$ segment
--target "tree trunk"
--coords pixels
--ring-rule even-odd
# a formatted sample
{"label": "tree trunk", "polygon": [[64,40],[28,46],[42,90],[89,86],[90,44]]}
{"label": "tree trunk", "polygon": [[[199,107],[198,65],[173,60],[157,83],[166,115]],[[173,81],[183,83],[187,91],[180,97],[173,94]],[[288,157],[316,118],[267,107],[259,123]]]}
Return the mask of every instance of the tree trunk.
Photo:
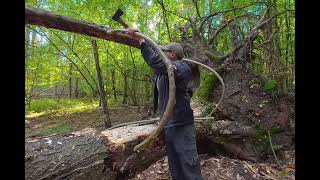
{"label": "tree trunk", "polygon": [[122,104],[127,105],[128,103],[128,81],[127,76],[125,73],[123,77],[124,77],[124,91],[123,89],[124,92]]}
{"label": "tree trunk", "polygon": [[55,84],[54,95],[56,99],[58,95],[58,84]]}
{"label": "tree trunk", "polygon": [[[134,153],[133,148],[149,135],[157,126],[156,124],[145,124],[141,123],[140,125],[119,127],[99,132],[91,128],[87,128],[73,133],[62,135],[55,135],[47,137],[30,139],[26,139],[25,148],[25,179],[109,179],[127,179],[142,171],[158,160],[165,156],[165,150],[163,134],[142,152],[138,154]],[[204,128],[200,124],[196,124],[197,134],[197,141],[199,152],[208,152],[222,148],[221,150],[243,159],[255,159],[243,153],[242,149],[232,150],[239,147],[227,139],[234,139],[231,137],[243,138],[250,137],[255,133],[252,128],[245,127],[239,128],[239,124],[232,122],[220,121],[212,123],[212,134],[209,139]],[[220,138],[226,139],[223,143]],[[208,143],[212,144],[209,147]],[[236,153],[231,152],[236,150]]]}
{"label": "tree trunk", "polygon": [[36,82],[37,76],[38,64],[36,68],[36,70],[35,68],[33,79],[32,77],[32,82],[31,84],[29,93],[28,98],[28,107],[30,110],[31,106],[31,102],[32,100],[34,87]]}
{"label": "tree trunk", "polygon": [[101,72],[99,62],[98,50],[96,42],[96,40],[91,40],[92,46],[93,46],[94,58],[96,66],[96,70],[98,82],[99,91],[100,99],[102,104],[103,110],[103,117],[105,128],[111,127],[111,123],[110,119],[109,112],[106,99],[105,92],[103,84]]}
{"label": "tree trunk", "polygon": [[[35,33],[33,30],[31,39],[32,47],[34,47],[36,46],[36,31]],[[30,53],[30,57],[32,57],[34,54],[33,49]]]}
{"label": "tree trunk", "polygon": [[69,98],[72,98],[72,63],[70,63],[69,70]]}
{"label": "tree trunk", "polygon": [[78,98],[79,96],[79,79],[80,78],[76,77],[75,88],[75,92],[74,90],[75,96],[75,98]]}
{"label": "tree trunk", "polygon": [[116,102],[117,102],[117,98],[116,87],[115,74],[115,70],[113,69],[111,69],[111,73],[112,85],[113,95]]}
{"label": "tree trunk", "polygon": [[[131,95],[134,105],[134,106],[138,106],[139,109],[140,107],[138,102],[137,91],[138,83],[133,80],[131,82],[132,91]],[[130,47],[130,53],[132,61],[133,67],[133,74],[132,72],[133,76],[132,74],[133,77],[137,77],[137,68],[135,64],[135,60],[131,49]]]}
{"label": "tree trunk", "polygon": [[30,51],[30,36],[32,33],[32,31],[28,28],[26,28],[26,34],[25,38],[26,36],[25,41],[25,48],[26,56],[27,58],[25,59],[31,58],[29,57],[31,56]]}

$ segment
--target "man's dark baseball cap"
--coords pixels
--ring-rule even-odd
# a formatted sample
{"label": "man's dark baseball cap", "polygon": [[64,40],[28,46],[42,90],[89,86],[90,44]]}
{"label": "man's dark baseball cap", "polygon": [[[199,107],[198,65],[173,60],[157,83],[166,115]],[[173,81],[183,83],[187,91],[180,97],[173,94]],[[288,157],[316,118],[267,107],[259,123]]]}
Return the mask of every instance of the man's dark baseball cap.
{"label": "man's dark baseball cap", "polygon": [[175,52],[177,55],[178,59],[182,59],[184,57],[183,48],[179,43],[173,42],[171,43],[167,44],[169,45],[161,46],[161,45],[159,46],[162,50]]}

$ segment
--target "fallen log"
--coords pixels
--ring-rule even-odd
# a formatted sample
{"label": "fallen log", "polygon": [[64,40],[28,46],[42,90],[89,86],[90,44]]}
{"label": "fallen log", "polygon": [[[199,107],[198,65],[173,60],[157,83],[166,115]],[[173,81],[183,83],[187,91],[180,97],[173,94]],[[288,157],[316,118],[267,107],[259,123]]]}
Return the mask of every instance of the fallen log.
{"label": "fallen log", "polygon": [[[146,169],[158,160],[165,156],[165,148],[162,134],[153,143],[138,154],[134,152],[134,146],[143,141],[157,126],[157,124],[149,124],[147,125],[130,125],[113,129],[98,132],[94,129],[90,128],[64,135],[55,135],[39,138],[26,139],[25,148],[25,178],[28,179],[126,179]],[[240,131],[235,129],[234,121],[230,124],[216,121],[220,129],[215,132],[216,136],[232,136],[235,132],[239,136]],[[207,144],[212,143],[215,139],[208,140],[203,127],[197,122],[197,140],[199,144],[199,152],[204,147],[208,150],[207,146],[203,147],[201,145],[207,141]],[[214,143],[221,143],[217,141]],[[224,132],[221,128],[225,129]]]}
{"label": "fallen log", "polygon": [[[92,129],[84,129],[83,131],[71,133],[71,134],[63,136],[55,135],[42,138],[26,139],[25,146],[25,179],[62,179],[80,176],[85,177],[98,176],[103,177],[103,160],[108,156],[107,151],[104,145],[103,138],[97,134],[96,130]],[[92,171],[96,168],[96,172]]]}
{"label": "fallen log", "polygon": [[126,34],[120,33],[112,33],[108,32],[109,28],[105,26],[99,25],[93,23],[82,21],[68,17],[51,13],[47,11],[35,8],[25,6],[25,24],[37,25],[60,30],[77,33],[98,38],[107,40],[122,44],[123,44],[138,48],[140,47],[138,40]]}

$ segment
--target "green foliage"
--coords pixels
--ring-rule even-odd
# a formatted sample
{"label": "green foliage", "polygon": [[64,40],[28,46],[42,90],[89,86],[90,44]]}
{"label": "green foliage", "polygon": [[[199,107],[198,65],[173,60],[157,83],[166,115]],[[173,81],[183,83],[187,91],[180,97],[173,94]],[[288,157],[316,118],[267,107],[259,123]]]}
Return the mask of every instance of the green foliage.
{"label": "green foliage", "polygon": [[[124,20],[134,27],[138,28],[144,33],[159,44],[165,44],[169,42],[169,32],[173,41],[181,41],[181,32],[177,29],[186,25],[190,17],[204,17],[216,12],[228,10],[234,7],[239,7],[250,4],[254,0],[246,0],[232,1],[228,0],[210,1],[191,1],[187,0],[171,1],[163,1],[166,12],[164,13],[161,5],[156,1],[149,0],[141,1],[114,1],[94,0],[88,1],[76,0],[72,1],[64,0],[27,0],[25,5],[44,9],[57,14],[110,27],[113,29],[122,28],[119,24],[110,18],[119,6],[126,12],[123,16]],[[94,81],[97,81],[92,47],[88,36],[41,27],[26,25],[25,30],[25,86],[26,94],[31,93],[36,86],[49,87],[60,81],[67,87],[69,78],[79,78],[79,91],[82,96],[92,97],[93,91],[80,73],[81,71],[92,86],[96,88]],[[130,53],[128,46],[97,39],[98,50],[101,68],[105,86],[108,92],[108,103],[117,104],[122,101],[122,97],[124,93],[124,75],[129,76],[129,103],[133,102],[134,95],[138,99],[144,99],[151,92],[151,83],[134,79],[145,79],[146,74],[151,76],[152,72],[142,57],[139,49],[133,48]],[[288,12],[276,17],[271,27],[272,33],[277,30],[273,37],[271,44],[278,48],[280,52],[275,59],[268,50],[277,48],[254,48],[252,52],[252,67],[258,74],[273,80],[265,84],[266,91],[272,94],[283,88],[294,92],[295,36],[295,19],[293,14]],[[210,24],[212,28],[218,28],[230,18],[246,14],[250,15],[236,20],[231,23],[239,29],[241,39],[246,36],[246,32],[250,32],[263,13],[267,4],[274,1],[267,1],[266,3],[256,4],[246,8],[218,15],[211,19],[210,23],[204,25],[203,30],[208,34]],[[219,33],[214,43],[213,51],[222,51],[224,55],[232,50],[231,32],[228,26]],[[201,86],[196,96],[207,101],[217,79],[212,75],[201,72]],[[30,111],[39,112],[58,109],[62,106],[55,101],[50,101],[41,103],[32,99]],[[270,16],[282,11],[295,9],[295,3],[291,0],[278,0],[270,11]],[[79,69],[74,66],[70,70],[70,62],[45,38],[43,34],[47,35],[50,40],[70,59],[77,65]],[[270,38],[262,31],[252,45],[253,48]],[[113,92],[111,74],[111,70],[115,70],[115,90],[118,96],[117,101],[113,97]],[[192,31],[189,25],[187,30],[190,36]],[[164,23],[165,18],[167,19],[168,27]],[[33,29],[39,31],[42,35],[37,34]],[[199,27],[199,20],[195,25]],[[209,41],[205,35],[204,40]],[[276,62],[280,64],[271,65]],[[281,76],[276,73],[281,72]]]}
{"label": "green foliage", "polygon": [[40,99],[36,99],[31,101],[31,103],[30,110],[26,105],[25,109],[27,114],[45,112],[59,111],[57,110],[64,111],[80,111],[80,110],[96,108],[98,105],[99,101],[96,99],[56,99],[46,98],[42,98]]}
{"label": "green foliage", "polygon": [[201,69],[200,74],[200,86],[196,93],[195,94],[196,97],[203,101],[208,101],[210,93],[214,92],[213,91],[213,88],[216,81],[218,80],[217,77],[211,74],[206,71],[202,71]]}
{"label": "green foliage", "polygon": [[69,132],[72,130],[72,126],[71,125],[66,123],[61,123],[63,124],[57,124],[49,126],[44,129],[41,130],[35,133],[38,135],[40,135],[44,136],[54,134],[54,133],[61,134]]}
{"label": "green foliage", "polygon": [[[56,100],[47,98],[42,99],[38,100],[38,99],[31,101],[30,111],[36,112],[49,111],[55,110],[59,109],[59,105],[60,105]],[[26,109],[28,109],[27,106]]]}
{"label": "green foliage", "polygon": [[278,85],[277,81],[273,79],[271,80],[269,80],[265,82],[264,89],[266,91],[269,93],[273,94],[277,91]]}
{"label": "green foliage", "polygon": [[[267,128],[261,125],[256,125],[255,128],[256,133],[255,138],[255,144],[257,145],[258,149],[261,153],[271,153],[270,140],[269,142],[268,131],[269,130],[271,138],[272,138],[273,134],[277,133],[281,131],[281,129],[276,127],[271,128]],[[284,146],[280,145],[277,145],[273,144],[274,150],[276,151],[282,148]]]}

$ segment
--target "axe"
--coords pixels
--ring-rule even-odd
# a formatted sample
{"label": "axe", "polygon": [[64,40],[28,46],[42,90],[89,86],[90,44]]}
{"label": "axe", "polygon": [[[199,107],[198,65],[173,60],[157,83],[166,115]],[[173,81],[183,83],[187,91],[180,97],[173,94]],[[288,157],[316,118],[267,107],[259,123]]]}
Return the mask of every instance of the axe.
{"label": "axe", "polygon": [[118,8],[114,15],[112,17],[113,20],[116,21],[121,24],[124,28],[128,28],[130,26],[122,20],[121,17],[124,13],[120,8]]}

